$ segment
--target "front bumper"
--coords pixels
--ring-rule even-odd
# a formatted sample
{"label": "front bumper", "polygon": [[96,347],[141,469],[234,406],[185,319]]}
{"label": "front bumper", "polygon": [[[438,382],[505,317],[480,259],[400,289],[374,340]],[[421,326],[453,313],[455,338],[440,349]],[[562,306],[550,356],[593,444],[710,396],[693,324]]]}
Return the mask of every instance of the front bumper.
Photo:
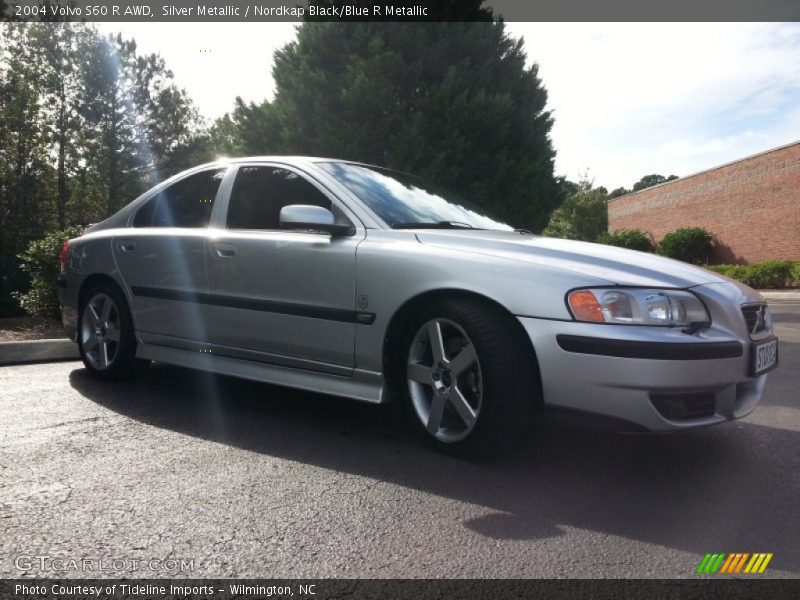
{"label": "front bumper", "polygon": [[767,375],[750,377],[751,342],[769,339],[773,333],[768,330],[752,341],[745,328],[739,303],[724,298],[729,291],[719,286],[715,289],[707,285],[702,298],[711,311],[713,326],[697,335],[688,335],[677,329],[653,327],[600,324],[518,317],[531,340],[538,360],[545,404],[625,421],[652,431],[667,431],[702,427],[746,416],[755,409],[764,391]]}

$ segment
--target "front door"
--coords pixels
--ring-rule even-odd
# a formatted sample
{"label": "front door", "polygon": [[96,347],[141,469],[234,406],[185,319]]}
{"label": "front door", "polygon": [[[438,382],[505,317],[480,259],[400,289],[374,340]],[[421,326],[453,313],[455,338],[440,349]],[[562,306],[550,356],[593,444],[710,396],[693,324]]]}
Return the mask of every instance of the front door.
{"label": "front door", "polygon": [[282,365],[324,370],[332,366],[352,368],[354,364],[355,318],[355,255],[360,236],[333,236],[324,233],[282,230],[278,224],[281,207],[292,204],[318,205],[332,210],[340,222],[350,222],[323,189],[290,167],[263,165],[242,165],[238,169],[228,202],[224,228],[208,239],[206,249],[209,283],[209,293],[206,307],[210,341],[224,348],[251,351],[241,357]]}

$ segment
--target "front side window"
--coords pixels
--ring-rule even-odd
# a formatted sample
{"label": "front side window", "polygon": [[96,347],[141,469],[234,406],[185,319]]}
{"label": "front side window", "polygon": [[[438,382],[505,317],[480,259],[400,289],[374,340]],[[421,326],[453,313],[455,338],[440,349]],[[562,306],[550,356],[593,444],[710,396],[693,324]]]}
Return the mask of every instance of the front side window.
{"label": "front side window", "polygon": [[134,227],[168,227],[203,228],[209,225],[215,197],[226,170],[225,168],[203,171],[189,176],[167,187],[145,203],[138,211],[133,222]]}
{"label": "front side window", "polygon": [[241,229],[274,230],[280,229],[280,211],[284,206],[298,204],[319,206],[331,210],[331,201],[313,185],[298,174],[282,168],[267,166],[245,166],[239,168],[230,197],[226,224],[228,229]]}
{"label": "front side window", "polygon": [[319,166],[339,181],[392,228],[445,227],[499,230],[512,230],[513,228],[488,216],[480,209],[461,199],[455,194],[412,175],[387,169],[356,164],[336,162],[318,162]]}

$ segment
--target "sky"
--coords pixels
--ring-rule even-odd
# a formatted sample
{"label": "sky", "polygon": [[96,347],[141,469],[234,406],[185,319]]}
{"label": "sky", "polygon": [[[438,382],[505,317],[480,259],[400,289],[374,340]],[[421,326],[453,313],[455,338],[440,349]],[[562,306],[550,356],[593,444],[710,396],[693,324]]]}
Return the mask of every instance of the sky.
{"label": "sky", "polygon": [[[509,35],[524,38],[529,63],[537,62],[555,122],[551,135],[556,152],[556,173],[577,181],[585,176],[608,188],[629,187],[644,175],[654,173],[684,176],[800,139],[800,24],[693,23],[506,23]],[[296,37],[294,23],[98,23],[99,28],[135,38],[142,52],[159,52],[164,58],[179,85],[186,89],[206,119],[214,119],[231,110],[236,95],[249,102],[272,98],[274,90],[271,69],[273,52]]]}

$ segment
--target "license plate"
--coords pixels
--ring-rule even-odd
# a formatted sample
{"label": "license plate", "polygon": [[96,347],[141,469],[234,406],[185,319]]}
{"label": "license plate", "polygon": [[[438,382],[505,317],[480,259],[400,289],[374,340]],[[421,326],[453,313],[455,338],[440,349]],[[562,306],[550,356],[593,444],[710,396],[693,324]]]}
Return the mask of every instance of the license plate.
{"label": "license plate", "polygon": [[757,376],[767,372],[778,366],[778,339],[772,339],[765,342],[757,343],[752,344],[751,359],[751,376]]}

